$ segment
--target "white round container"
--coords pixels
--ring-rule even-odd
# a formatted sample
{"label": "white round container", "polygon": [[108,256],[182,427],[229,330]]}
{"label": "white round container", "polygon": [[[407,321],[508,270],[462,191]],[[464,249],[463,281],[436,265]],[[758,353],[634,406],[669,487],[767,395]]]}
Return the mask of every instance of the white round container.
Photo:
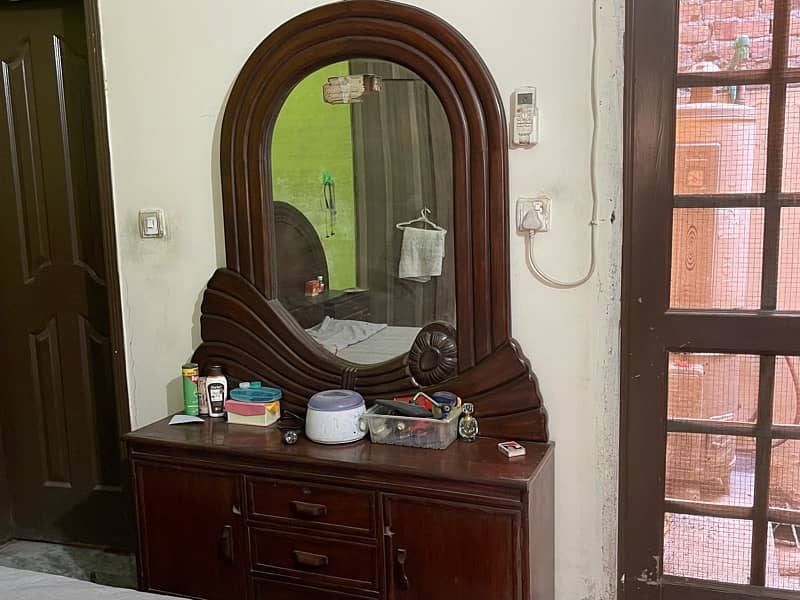
{"label": "white round container", "polygon": [[328,390],[316,394],[310,399],[306,415],[305,432],[307,437],[312,441],[323,444],[341,444],[353,442],[362,439],[367,433],[359,427],[359,419],[366,411],[364,400],[362,396],[353,390]]}

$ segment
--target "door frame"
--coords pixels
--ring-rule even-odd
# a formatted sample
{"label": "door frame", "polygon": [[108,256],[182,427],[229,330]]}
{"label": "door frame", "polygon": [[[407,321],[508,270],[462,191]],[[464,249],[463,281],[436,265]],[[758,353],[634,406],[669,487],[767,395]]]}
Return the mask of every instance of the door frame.
{"label": "door frame", "polygon": [[[98,193],[101,215],[103,248],[107,272],[106,276],[109,316],[112,367],[118,428],[120,436],[131,430],[124,331],[119,273],[117,257],[117,248],[108,128],[107,106],[104,83],[105,79],[102,52],[102,44],[99,9],[99,0],[83,0],[84,16],[87,39],[89,75],[98,177]],[[121,461],[127,460],[124,445],[120,437],[119,444]]]}
{"label": "door frame", "polygon": [[[665,304],[651,297],[637,307],[635,295],[643,288],[663,287],[662,275],[669,265],[659,265],[651,270],[649,281],[641,281],[642,265],[648,258],[630,251],[648,239],[657,244],[668,244],[664,227],[654,227],[654,218],[637,205],[636,199],[647,194],[653,199],[653,209],[663,199],[671,222],[674,156],[670,152],[674,135],[675,103],[661,101],[674,95],[675,78],[662,76],[666,72],[673,72],[678,42],[678,0],[626,0],[626,21],[624,47],[624,107],[623,228],[620,409],[620,455],[618,533],[618,596],[621,600],[660,599],[660,567],[661,549],[649,547],[646,542],[654,536],[642,534],[640,528],[651,527],[663,510],[664,478],[649,473],[649,465],[656,459],[641,452],[649,440],[661,440],[666,434],[665,423],[651,418],[652,408],[634,403],[641,380],[658,376],[651,372],[662,367],[660,345],[654,341],[648,342],[638,329],[643,316],[652,311],[650,304]],[[674,25],[656,29],[649,25],[657,19]],[[643,370],[652,371],[643,377]]]}

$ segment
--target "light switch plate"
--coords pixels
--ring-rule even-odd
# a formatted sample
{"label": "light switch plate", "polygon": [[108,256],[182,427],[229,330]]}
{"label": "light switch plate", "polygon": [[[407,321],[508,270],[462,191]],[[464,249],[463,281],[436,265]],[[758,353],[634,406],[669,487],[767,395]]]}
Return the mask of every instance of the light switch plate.
{"label": "light switch plate", "polygon": [[166,235],[164,216],[162,209],[143,209],[139,211],[139,228],[140,236],[145,239],[152,238],[162,238]]}

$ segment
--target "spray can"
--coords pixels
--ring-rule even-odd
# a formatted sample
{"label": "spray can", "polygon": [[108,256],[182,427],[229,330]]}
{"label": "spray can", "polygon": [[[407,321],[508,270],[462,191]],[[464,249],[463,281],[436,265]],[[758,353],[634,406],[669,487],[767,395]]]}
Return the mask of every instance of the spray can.
{"label": "spray can", "polygon": [[195,363],[187,363],[182,366],[183,395],[184,401],[184,411],[186,415],[195,416],[199,416],[198,389],[199,365]]}

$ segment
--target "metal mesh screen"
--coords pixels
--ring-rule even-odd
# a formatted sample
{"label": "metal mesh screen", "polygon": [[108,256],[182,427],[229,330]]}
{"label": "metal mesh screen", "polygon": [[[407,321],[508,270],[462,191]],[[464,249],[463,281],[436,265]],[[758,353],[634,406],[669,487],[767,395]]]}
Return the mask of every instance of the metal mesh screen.
{"label": "metal mesh screen", "polygon": [[768,524],[766,584],[768,587],[792,590],[800,590],[800,527],[788,524],[772,522]]}
{"label": "metal mesh screen", "polygon": [[673,212],[671,283],[670,305],[674,308],[756,309],[760,307],[763,240],[763,209],[757,208],[676,208]]}
{"label": "metal mesh screen", "polygon": [[772,3],[758,1],[680,0],[680,41],[678,63],[679,72],[706,70],[744,70],[769,68],[771,63],[772,45]]}
{"label": "metal mesh screen", "polygon": [[777,309],[782,310],[800,310],[800,208],[782,208],[781,213],[777,301]]}
{"label": "metal mesh screen", "polygon": [[[781,67],[800,68],[800,0],[777,2],[781,19],[791,12],[790,23],[775,21],[775,0],[679,0],[678,85],[676,92],[674,199],[672,230],[670,305],[673,309],[755,311],[739,323],[748,327],[768,311],[800,311],[800,87],[795,74],[772,68],[773,52]],[[664,575],[800,590],[800,524],[800,494],[800,440],[776,439],[798,436],[793,426],[800,425],[800,356],[736,355],[737,342],[714,341],[714,326],[708,332],[670,337],[666,347],[683,348],[687,342],[696,348],[727,348],[730,354],[673,352],[669,355],[665,468]],[[676,310],[669,316],[684,326],[690,318],[719,325],[727,315],[689,315]],[[770,340],[758,339],[758,351],[770,349]]]}
{"label": "metal mesh screen", "polygon": [[[771,455],[769,499],[770,508],[790,511],[795,522],[800,518],[800,466],[800,440],[774,440]],[[800,590],[800,526],[790,523],[771,522],[769,526],[768,533],[766,582],[768,586],[785,589]]]}
{"label": "metal mesh screen", "polygon": [[771,508],[795,510],[800,510],[800,441],[794,440],[774,440],[771,459],[769,502]]}
{"label": "metal mesh screen", "polygon": [[[784,145],[782,191],[787,192],[800,192],[800,84],[789,84],[786,89],[786,103],[784,121]],[[800,32],[800,20],[798,20],[798,29]]]}
{"label": "metal mesh screen", "polygon": [[797,0],[793,0],[792,5],[792,9],[790,21],[790,40],[788,56],[788,66],[792,68],[800,68],[800,4]]}
{"label": "metal mesh screen", "polygon": [[670,353],[669,358],[668,399],[668,418],[673,419],[709,419],[715,421],[755,422],[758,401],[759,357],[752,355],[718,354],[707,353]]}
{"label": "metal mesh screen", "polygon": [[738,448],[738,438],[734,436],[708,434],[670,433],[667,438],[666,457],[666,495],[667,499],[706,502],[723,505],[752,506],[753,502],[755,456],[753,446]]}
{"label": "metal mesh screen", "polygon": [[766,178],[766,150],[770,91],[768,86],[760,85],[682,88],[677,91],[675,169],[675,193],[687,195],[764,192]]}
{"label": "metal mesh screen", "polygon": [[750,568],[750,547],[752,539],[752,523],[746,520],[704,517],[672,513],[667,513],[665,517],[664,530],[664,574],[673,576],[709,579],[723,582],[745,584],[749,582]]}
{"label": "metal mesh screen", "polygon": [[794,356],[777,356],[775,364],[775,377],[773,391],[773,413],[772,420],[774,424],[785,425],[800,424],[800,357]]}

